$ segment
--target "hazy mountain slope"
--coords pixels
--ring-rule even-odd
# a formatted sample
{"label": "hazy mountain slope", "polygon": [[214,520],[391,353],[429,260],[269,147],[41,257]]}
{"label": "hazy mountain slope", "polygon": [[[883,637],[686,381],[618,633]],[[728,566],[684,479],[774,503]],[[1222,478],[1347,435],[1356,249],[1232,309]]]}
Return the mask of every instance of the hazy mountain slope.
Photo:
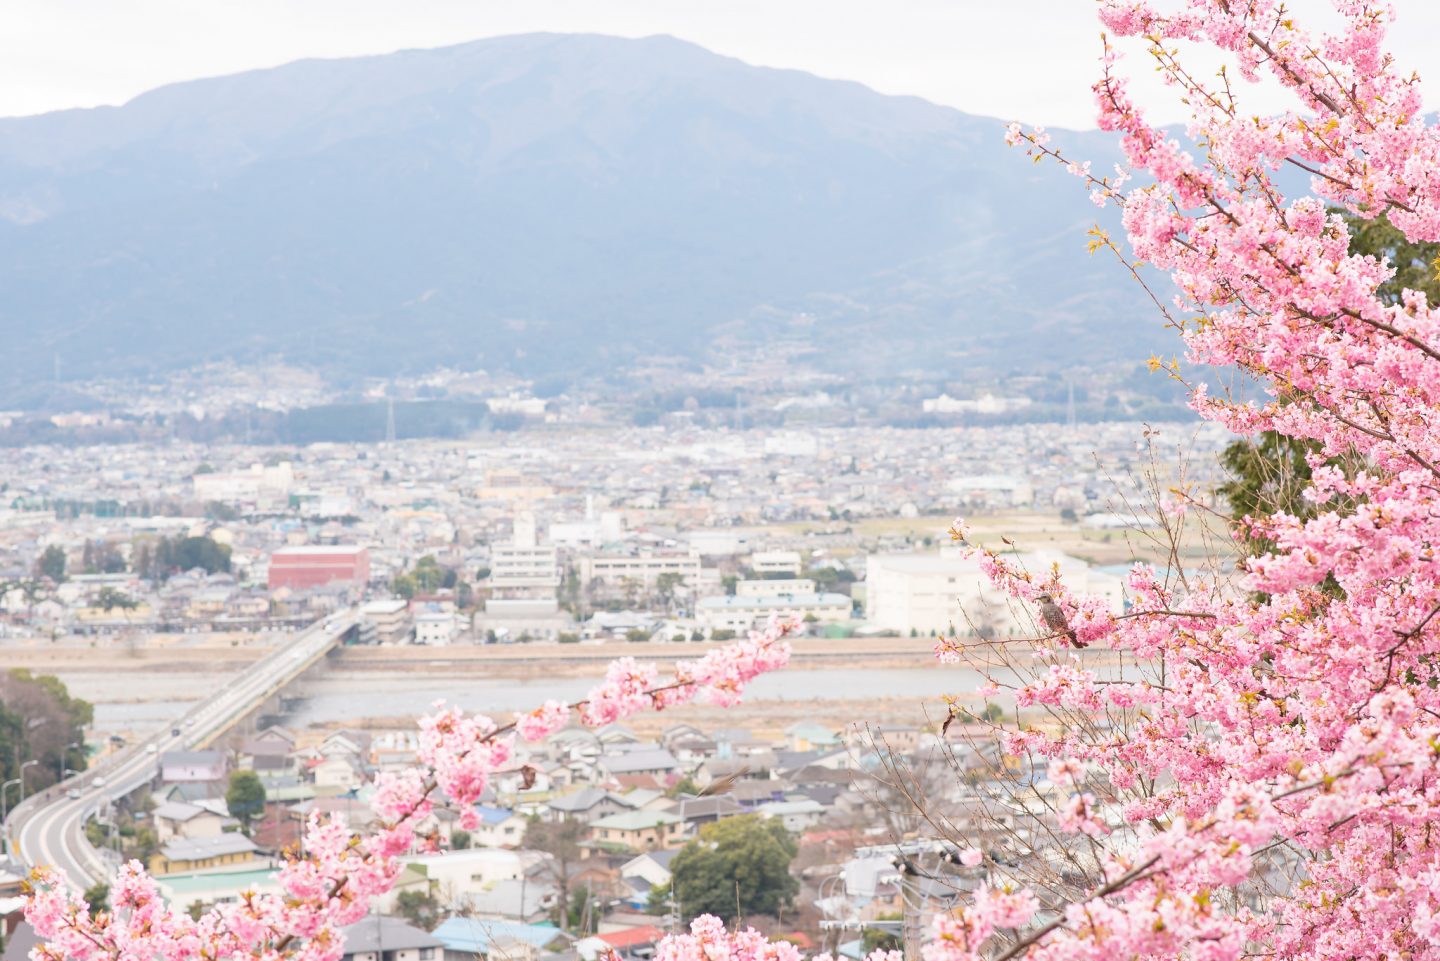
{"label": "hazy mountain slope", "polygon": [[[602,369],[643,351],[707,353],[783,330],[813,340],[835,366],[1051,362],[1042,346],[1064,333],[1072,351],[1113,350],[1155,328],[1150,314],[1113,265],[1084,255],[1083,227],[1096,216],[1078,183],[1003,147],[999,122],[810,75],[752,67],[670,38],[529,35],[378,57],[313,62],[160,88],[123,106],[0,121],[0,330],[8,349],[0,384],[48,377],[56,354],[72,375],[281,354],[349,373],[389,372],[441,363],[507,366],[542,372]],[[1095,134],[1067,138],[1103,164],[1112,150]],[[803,329],[783,321],[801,311],[812,315]]]}

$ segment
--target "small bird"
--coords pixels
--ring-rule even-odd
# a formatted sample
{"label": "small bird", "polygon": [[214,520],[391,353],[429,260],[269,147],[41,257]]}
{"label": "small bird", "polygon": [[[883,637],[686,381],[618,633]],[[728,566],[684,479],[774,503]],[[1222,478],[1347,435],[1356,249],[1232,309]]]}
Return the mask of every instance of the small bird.
{"label": "small bird", "polygon": [[751,771],[748,765],[732,773],[716,779],[695,795],[698,798],[723,794],[731,790],[735,783]]}
{"label": "small bird", "polygon": [[1044,623],[1051,632],[1064,634],[1073,648],[1080,648],[1087,647],[1086,643],[1079,641],[1077,635],[1069,626],[1068,621],[1064,612],[1048,593],[1041,593],[1036,596],[1039,612]]}

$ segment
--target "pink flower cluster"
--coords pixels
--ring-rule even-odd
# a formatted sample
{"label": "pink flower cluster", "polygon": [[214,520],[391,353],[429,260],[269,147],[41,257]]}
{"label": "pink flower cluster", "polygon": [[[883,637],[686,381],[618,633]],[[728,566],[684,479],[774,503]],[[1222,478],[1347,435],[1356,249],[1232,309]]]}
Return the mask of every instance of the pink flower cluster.
{"label": "pink flower cluster", "polygon": [[[1231,401],[1195,388],[1193,408],[1243,435],[1268,430],[1318,443],[1308,495],[1318,514],[1244,519],[1275,550],[1244,562],[1240,576],[1186,577],[1182,592],[1142,566],[1127,581],[1131,609],[1121,616],[973,545],[995,582],[1023,601],[1049,592],[1081,639],[1143,663],[1166,664],[1162,683],[1104,681],[1079,661],[1048,650],[1049,668],[1015,692],[1020,703],[1100,715],[1125,710],[1124,734],[1101,738],[1077,729],[1032,728],[1006,737],[1008,749],[1050,760],[1051,781],[1071,793],[1060,809],[1060,827],[1089,835],[1105,874],[1090,896],[1045,906],[1054,920],[1032,925],[1004,952],[1033,961],[1111,957],[1273,958],[1283,961],[1440,956],[1440,597],[1440,307],[1413,290],[1391,303],[1376,291],[1395,274],[1392,263],[1349,251],[1349,229],[1334,207],[1368,219],[1384,215],[1413,242],[1440,240],[1440,130],[1426,118],[1417,76],[1398,71],[1384,49],[1389,5],[1371,0],[1333,0],[1332,29],[1312,32],[1279,0],[1100,0],[1101,18],[1109,34],[1095,94],[1101,128],[1118,134],[1128,163],[1119,179],[1097,178],[1062,155],[1046,138],[1012,126],[1006,139],[1083,177],[1103,204],[1118,206],[1134,260],[1166,271],[1178,293],[1166,316],[1186,340],[1188,362],[1243,370],[1270,391],[1265,403]],[[1122,76],[1119,44],[1137,44],[1193,113],[1184,138],[1148,120]],[[941,922],[927,961],[970,961],[994,952],[994,924],[967,911]],[[1289,90],[1295,109],[1271,116],[1244,109],[1245,84],[1263,79]],[[1227,62],[1221,75],[1183,63],[1181,51],[1198,44]],[[1287,198],[1280,169],[1308,178],[1308,194]]]}
{"label": "pink flower cluster", "polygon": [[[513,763],[516,736],[535,741],[561,729],[574,717],[589,725],[603,725],[648,709],[660,709],[698,699],[724,705],[733,704],[755,676],[784,667],[790,654],[787,637],[799,627],[797,621],[777,619],[745,640],[716,649],[694,662],[680,662],[669,679],[661,679],[656,668],[625,657],[611,665],[604,680],[579,706],[551,702],[503,727],[489,718],[446,708],[421,720],[417,767],[380,776],[372,805],[377,824],[367,833],[359,833],[343,822],[311,815],[301,851],[292,852],[278,874],[283,895],[250,894],[238,903],[218,906],[196,920],[166,904],[138,862],[125,866],[112,885],[113,910],[94,917],[63,877],[46,870],[37,872],[24,914],[43,941],[34,954],[37,961],[91,961],[140,958],[168,961],[216,961],[241,958],[335,961],[344,953],[340,929],[366,916],[372,898],[391,890],[401,870],[400,857],[414,850],[436,848],[439,840],[419,833],[437,804],[459,807],[461,827],[476,825],[475,805],[492,777]],[[763,938],[739,936],[725,943],[736,957],[790,961],[784,945],[762,947]]]}

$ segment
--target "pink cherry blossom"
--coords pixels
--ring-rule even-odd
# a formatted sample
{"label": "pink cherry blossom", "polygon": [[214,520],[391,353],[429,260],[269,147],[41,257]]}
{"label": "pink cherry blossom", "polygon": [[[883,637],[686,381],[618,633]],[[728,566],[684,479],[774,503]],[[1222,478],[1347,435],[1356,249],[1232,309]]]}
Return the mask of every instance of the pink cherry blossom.
{"label": "pink cherry blossom", "polygon": [[[420,833],[427,816],[441,804],[458,807],[461,826],[476,824],[474,806],[492,777],[512,765],[516,738],[543,738],[575,718],[598,726],[643,711],[699,700],[726,705],[735,703],[751,679],[784,666],[790,653],[786,638],[799,627],[793,620],[774,620],[764,629],[695,661],[678,663],[671,677],[662,679],[656,666],[624,657],[610,666],[603,681],[577,706],[551,702],[503,727],[487,717],[443,707],[421,720],[417,767],[379,775],[372,805],[374,825],[354,825],[313,814],[307,823],[302,851],[289,853],[277,876],[283,895],[248,894],[238,902],[219,905],[195,920],[167,905],[138,862],[125,866],[112,884],[113,911],[91,917],[84,903],[62,877],[45,869],[35,872],[24,915],[43,941],[34,954],[36,961],[95,961],[139,958],[184,961],[242,958],[338,961],[344,950],[341,928],[366,916],[372,899],[391,890],[401,872],[401,857],[413,851],[438,849],[440,837]],[[693,938],[737,961],[799,961],[793,945],[771,943],[752,931],[728,936],[714,919],[701,919]]]}

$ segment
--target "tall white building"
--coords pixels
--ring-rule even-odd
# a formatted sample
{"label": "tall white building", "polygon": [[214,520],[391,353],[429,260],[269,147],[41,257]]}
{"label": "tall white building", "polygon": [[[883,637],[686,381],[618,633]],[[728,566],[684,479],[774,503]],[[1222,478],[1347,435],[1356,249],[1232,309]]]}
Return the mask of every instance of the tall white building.
{"label": "tall white building", "polygon": [[558,608],[557,590],[561,581],[556,549],[553,545],[540,545],[534,515],[528,511],[516,515],[511,543],[493,547],[489,583],[492,593],[486,604],[486,615],[522,613],[528,615],[553,614]]}
{"label": "tall white building", "polygon": [[[1000,636],[1024,636],[1034,631],[1030,610],[991,585],[976,560],[963,556],[958,549],[946,547],[935,553],[876,555],[867,558],[866,595],[866,616],[871,625],[905,634],[953,633],[962,636],[977,630],[991,630]],[[1123,585],[1118,577],[1095,570],[1080,559],[1055,551],[1025,553],[1011,560],[1043,578],[1057,564],[1063,581],[1074,592],[1103,595],[1117,613],[1123,605]]]}

